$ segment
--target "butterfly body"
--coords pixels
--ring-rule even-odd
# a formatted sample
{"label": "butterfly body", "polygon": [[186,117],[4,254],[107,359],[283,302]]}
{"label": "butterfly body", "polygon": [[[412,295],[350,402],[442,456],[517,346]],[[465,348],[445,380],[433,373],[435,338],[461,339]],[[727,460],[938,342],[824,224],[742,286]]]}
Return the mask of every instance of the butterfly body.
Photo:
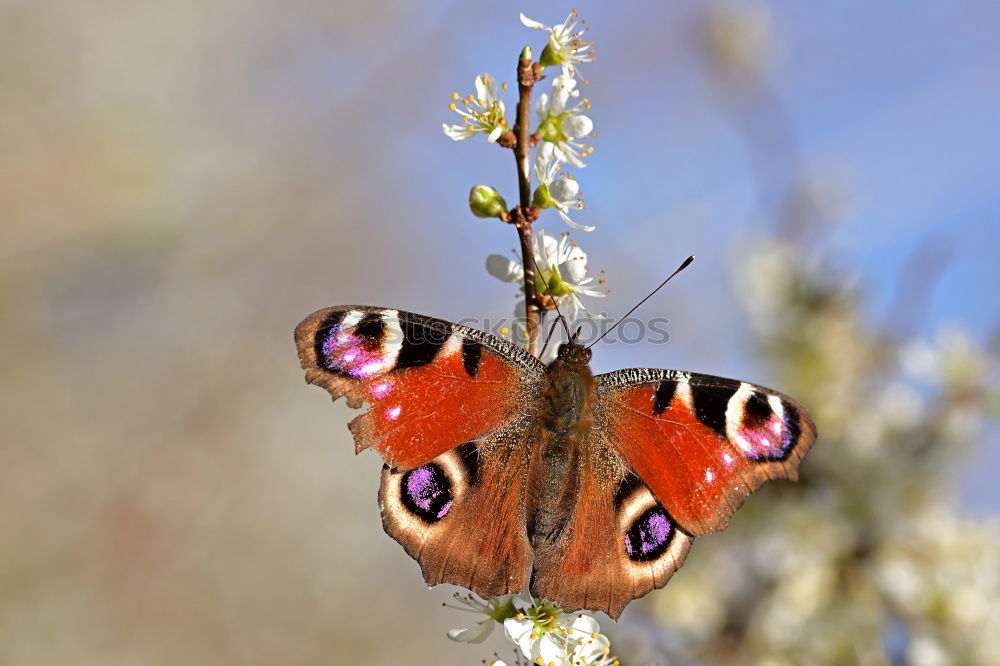
{"label": "butterfly body", "polygon": [[528,537],[537,556],[556,543],[566,527],[566,517],[571,514],[578,492],[578,469],[592,435],[596,397],[596,383],[589,366],[590,352],[580,345],[571,342],[561,347],[558,355],[546,369],[541,385],[539,404],[543,406],[537,426],[538,434],[532,440],[528,475],[526,508]]}
{"label": "butterfly body", "polygon": [[465,586],[485,597],[528,590],[570,609],[601,609],[616,617],[630,600],[662,585],[683,562],[695,536],[722,528],[745,497],[770,478],[795,478],[797,465],[815,438],[815,429],[804,410],[784,395],[748,383],[680,371],[635,369],[594,376],[590,369],[590,351],[573,340],[561,346],[557,357],[548,367],[521,349],[489,334],[431,317],[367,306],[338,306],[311,314],[296,328],[296,342],[306,378],[356,407],[371,406],[350,424],[358,451],[373,447],[385,459],[379,496],[384,528],[419,563],[428,584],[451,583]]}

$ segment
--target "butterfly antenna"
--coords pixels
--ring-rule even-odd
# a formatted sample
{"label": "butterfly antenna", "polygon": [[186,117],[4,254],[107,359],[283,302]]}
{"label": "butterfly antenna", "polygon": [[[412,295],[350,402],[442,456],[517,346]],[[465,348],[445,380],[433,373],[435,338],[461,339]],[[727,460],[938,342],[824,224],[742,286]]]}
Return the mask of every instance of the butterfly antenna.
{"label": "butterfly antenna", "polygon": [[670,281],[674,277],[690,265],[695,260],[695,256],[691,255],[672,273],[650,293],[633,307],[610,328],[599,336],[595,341],[588,345],[588,349],[597,343],[612,331],[642,305],[654,295]]}
{"label": "butterfly antenna", "polygon": [[557,319],[553,321],[551,325],[542,348],[539,354],[539,358],[543,357],[546,350],[551,339],[557,324],[564,319],[562,315],[558,315]]}
{"label": "butterfly antenna", "polygon": [[557,321],[561,321],[568,338],[570,337],[570,333],[568,325],[565,318],[561,313],[558,307],[558,300],[552,295],[548,285],[541,274],[534,256],[534,248],[532,247],[528,253],[531,260],[535,280],[536,292],[538,288],[538,281],[541,277],[546,293],[549,297],[555,307],[558,316]]}

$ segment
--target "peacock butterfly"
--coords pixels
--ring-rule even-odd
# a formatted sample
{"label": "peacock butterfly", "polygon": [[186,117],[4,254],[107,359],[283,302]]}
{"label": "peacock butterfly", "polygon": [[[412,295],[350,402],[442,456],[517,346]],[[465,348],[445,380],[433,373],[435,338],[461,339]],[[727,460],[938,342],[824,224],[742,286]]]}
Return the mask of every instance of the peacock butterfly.
{"label": "peacock butterfly", "polygon": [[626,369],[595,376],[590,371],[591,351],[573,339],[559,347],[557,358],[548,366],[519,347],[487,333],[436,318],[371,306],[338,306],[317,311],[299,323],[294,335],[307,382],[319,385],[354,408],[371,405],[349,424],[358,452],[373,447],[384,459],[379,498],[383,527],[420,565],[427,585],[450,583],[466,587],[485,598],[528,590],[569,610],[602,610],[617,619],[628,602],[662,586],[682,564],[695,536],[722,529],[747,496],[771,478],[797,478],[797,467],[817,437],[815,426],[804,409],[784,394],[745,382],[676,370]]}

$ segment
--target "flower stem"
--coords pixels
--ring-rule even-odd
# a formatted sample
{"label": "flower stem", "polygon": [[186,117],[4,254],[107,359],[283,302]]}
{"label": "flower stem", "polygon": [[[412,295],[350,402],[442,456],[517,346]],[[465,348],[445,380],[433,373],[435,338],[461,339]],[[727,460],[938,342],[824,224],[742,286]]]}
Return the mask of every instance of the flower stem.
{"label": "flower stem", "polygon": [[514,129],[516,140],[514,151],[517,168],[519,195],[519,210],[514,218],[520,242],[524,279],[524,287],[526,310],[526,330],[528,337],[528,351],[534,355],[538,355],[540,312],[538,307],[533,256],[533,237],[531,209],[531,198],[530,143],[529,133],[531,94],[537,73],[532,61],[531,50],[526,47],[521,53],[518,61],[517,74],[519,98],[516,110],[516,119]]}

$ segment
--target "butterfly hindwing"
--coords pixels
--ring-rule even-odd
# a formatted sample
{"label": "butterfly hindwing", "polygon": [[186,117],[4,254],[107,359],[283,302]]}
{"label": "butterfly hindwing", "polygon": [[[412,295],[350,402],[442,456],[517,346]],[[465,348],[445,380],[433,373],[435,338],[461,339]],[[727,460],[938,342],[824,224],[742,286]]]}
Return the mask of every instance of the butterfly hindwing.
{"label": "butterfly hindwing", "polygon": [[805,410],[787,396],[769,389],[744,382],[700,374],[668,370],[630,369],[597,376],[599,401],[606,442],[617,451],[630,470],[634,471],[682,528],[694,536],[722,529],[747,496],[768,480],[778,478],[797,479],[797,467],[815,439],[816,429]]}
{"label": "butterfly hindwing", "polygon": [[582,609],[602,610],[615,620],[630,601],[664,585],[674,572],[683,564],[693,539],[674,519],[643,482],[626,468],[619,456],[604,443],[600,431],[595,431],[587,445],[579,448],[580,454],[572,471],[578,483],[573,504],[559,538],[538,548],[531,590],[534,595],[558,601],[567,612]]}
{"label": "butterfly hindwing", "polygon": [[350,406],[357,408],[368,402],[371,407],[350,423],[358,451],[374,447],[391,467],[407,468],[419,466],[465,442],[474,440],[515,419],[524,409],[531,387],[545,370],[542,363],[516,346],[489,334],[439,319],[390,309],[365,306],[338,306],[317,311],[298,324],[295,335],[300,360],[308,382],[324,387],[336,398],[345,397]]}
{"label": "butterfly hindwing", "polygon": [[431,586],[446,582],[467,587],[485,598],[524,591],[534,559],[525,528],[526,521],[523,501],[528,449],[524,435],[526,420],[507,425],[478,441],[465,443],[422,466],[406,471],[384,467],[379,495],[384,530],[402,545],[408,554],[419,562],[426,583]]}

